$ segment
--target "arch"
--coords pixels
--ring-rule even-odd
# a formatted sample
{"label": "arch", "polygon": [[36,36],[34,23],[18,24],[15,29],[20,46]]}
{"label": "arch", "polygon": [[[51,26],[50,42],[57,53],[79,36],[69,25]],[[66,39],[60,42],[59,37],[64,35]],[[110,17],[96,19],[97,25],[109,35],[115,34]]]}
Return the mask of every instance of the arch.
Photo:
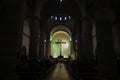
{"label": "arch", "polygon": [[[54,56],[52,57],[57,58],[59,56],[60,52],[60,46],[57,44],[54,43],[60,40],[57,40],[61,38],[62,41],[60,42],[65,42],[65,44],[61,44],[64,46],[62,46],[63,50],[62,56],[65,58],[66,58],[70,57],[71,53],[71,43],[72,39],[71,32],[68,27],[61,25],[57,25],[59,26],[55,26],[51,31],[50,34],[51,48],[51,56]],[[57,51],[59,52],[56,52]]]}
{"label": "arch", "polygon": [[54,33],[58,31],[63,31],[67,33],[65,34],[68,34],[70,38],[70,41],[72,41],[72,35],[70,29],[68,27],[61,25],[57,25],[59,26],[56,26],[51,30],[50,35],[50,42],[52,39],[52,37]]}
{"label": "arch", "polygon": [[96,9],[94,16],[95,14],[94,18],[95,16],[95,19],[103,19],[110,20],[113,24],[116,19],[116,16],[114,11],[110,8],[102,8],[97,10]]}

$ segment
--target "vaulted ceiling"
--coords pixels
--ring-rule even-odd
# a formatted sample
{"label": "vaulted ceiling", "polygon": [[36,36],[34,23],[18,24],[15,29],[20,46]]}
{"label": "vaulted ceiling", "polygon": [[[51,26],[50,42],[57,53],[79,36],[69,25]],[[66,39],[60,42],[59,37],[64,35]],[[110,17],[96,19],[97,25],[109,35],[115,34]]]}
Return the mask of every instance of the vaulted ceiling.
{"label": "vaulted ceiling", "polygon": [[[69,15],[76,19],[81,19],[80,4],[79,4],[81,0],[62,0],[62,2],[59,1],[61,0],[43,0],[44,2],[43,7],[41,13],[41,17],[43,21],[44,19],[44,21],[52,15],[58,14],[62,14]],[[85,2],[86,6],[85,4],[86,7],[87,15],[92,16],[94,17],[94,13],[100,6],[100,8],[106,6],[104,7],[109,6],[111,8],[117,13],[118,17],[120,17],[119,14],[120,14],[119,5],[120,7],[119,2],[119,0],[115,1],[117,0],[85,0],[86,4]],[[35,4],[35,0],[27,0],[27,3],[31,9]],[[29,12],[28,13],[29,15]]]}
{"label": "vaulted ceiling", "polygon": [[46,2],[45,2],[43,7],[42,10],[42,17],[46,18],[46,20],[49,16],[57,14],[64,14],[69,15],[75,18],[78,18],[78,15],[80,18],[80,9],[77,4],[76,1],[77,0],[62,0],[62,2],[59,1],[61,0],[46,0]]}

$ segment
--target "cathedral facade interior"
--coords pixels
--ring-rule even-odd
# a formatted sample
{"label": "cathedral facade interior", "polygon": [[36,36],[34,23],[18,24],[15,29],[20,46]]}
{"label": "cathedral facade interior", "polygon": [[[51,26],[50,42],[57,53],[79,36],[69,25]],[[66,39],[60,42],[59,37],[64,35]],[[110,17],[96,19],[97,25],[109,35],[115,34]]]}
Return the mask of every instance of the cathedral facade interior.
{"label": "cathedral facade interior", "polygon": [[0,53],[0,80],[91,80],[120,80],[120,7],[120,0],[0,0],[0,30],[1,34],[0,43],[1,48]]}

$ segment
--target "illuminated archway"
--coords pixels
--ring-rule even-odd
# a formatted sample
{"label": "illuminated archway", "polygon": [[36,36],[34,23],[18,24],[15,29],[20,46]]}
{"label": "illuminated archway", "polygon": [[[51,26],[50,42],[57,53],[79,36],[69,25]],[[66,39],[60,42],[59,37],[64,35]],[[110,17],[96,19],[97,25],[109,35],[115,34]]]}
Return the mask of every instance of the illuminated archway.
{"label": "illuminated archway", "polygon": [[65,58],[68,58],[71,54],[71,33],[67,27],[63,26],[58,26],[54,28],[51,32],[50,38],[51,44],[51,56],[54,58],[56,58],[61,55],[62,56]]}

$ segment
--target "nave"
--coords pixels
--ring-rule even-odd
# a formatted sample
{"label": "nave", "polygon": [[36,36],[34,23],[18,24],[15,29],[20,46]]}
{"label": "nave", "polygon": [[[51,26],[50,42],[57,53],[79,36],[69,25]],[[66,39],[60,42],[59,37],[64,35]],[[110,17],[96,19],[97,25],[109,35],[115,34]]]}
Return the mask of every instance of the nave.
{"label": "nave", "polygon": [[22,64],[17,67],[17,74],[19,78],[19,80],[74,80],[72,76],[68,70],[66,66],[67,64],[63,62],[52,62],[45,60],[47,61],[43,61],[36,63],[33,64],[29,63],[24,65]]}
{"label": "nave", "polygon": [[68,71],[65,66],[65,64],[61,63],[57,63],[57,64],[53,72],[51,72],[53,73],[49,75],[51,76],[47,79],[50,80],[74,80]]}
{"label": "nave", "polygon": [[[31,65],[26,66],[28,67],[23,66],[22,65],[20,70],[20,67],[18,72],[19,80],[74,80],[72,76],[68,70],[65,63],[60,62],[56,62],[58,63],[52,64],[50,62],[50,67],[48,64],[47,66],[44,64],[45,65],[41,67],[38,65],[42,65],[38,63],[39,64],[33,67],[31,67]],[[41,70],[39,69],[42,68]],[[46,63],[47,64],[49,63]]]}
{"label": "nave", "polygon": [[19,79],[17,80],[95,80],[96,75],[97,77],[97,72],[95,63],[91,64],[85,64],[75,61],[68,61],[70,60],[66,61],[62,60],[63,61],[56,60],[52,61],[48,60],[42,60],[44,61],[29,63],[29,62],[26,64],[19,64],[17,68],[17,74]]}

